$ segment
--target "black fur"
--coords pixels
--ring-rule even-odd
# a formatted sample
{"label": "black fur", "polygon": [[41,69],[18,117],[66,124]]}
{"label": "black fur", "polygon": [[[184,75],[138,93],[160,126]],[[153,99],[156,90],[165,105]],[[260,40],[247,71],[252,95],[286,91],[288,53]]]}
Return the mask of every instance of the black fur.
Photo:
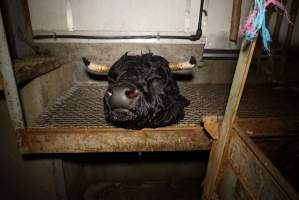
{"label": "black fur", "polygon": [[167,60],[162,57],[149,53],[139,56],[132,56],[125,54],[114,64],[108,74],[108,79],[109,83],[108,90],[115,84],[124,83],[134,84],[142,93],[142,95],[134,109],[132,111],[135,117],[129,121],[117,121],[112,118],[107,99],[104,98],[104,105],[105,117],[107,121],[111,122],[115,125],[121,127],[135,129],[139,129],[147,127],[155,128],[156,127],[160,127],[176,123],[184,117],[184,107],[189,106],[189,100],[188,100],[180,94],[177,82],[172,78],[170,68]]}

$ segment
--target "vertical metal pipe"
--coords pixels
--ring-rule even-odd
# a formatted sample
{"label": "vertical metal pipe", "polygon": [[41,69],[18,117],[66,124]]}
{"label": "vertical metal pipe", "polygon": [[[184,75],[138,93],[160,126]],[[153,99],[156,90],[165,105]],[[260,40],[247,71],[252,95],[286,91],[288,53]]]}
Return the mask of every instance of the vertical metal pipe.
{"label": "vertical metal pipe", "polygon": [[1,70],[4,82],[4,89],[7,103],[10,116],[11,119],[15,130],[19,129],[24,128],[24,121],[18,92],[16,84],[16,82],[13,70],[9,52],[6,36],[4,27],[3,23],[1,9],[0,12],[0,70]]}

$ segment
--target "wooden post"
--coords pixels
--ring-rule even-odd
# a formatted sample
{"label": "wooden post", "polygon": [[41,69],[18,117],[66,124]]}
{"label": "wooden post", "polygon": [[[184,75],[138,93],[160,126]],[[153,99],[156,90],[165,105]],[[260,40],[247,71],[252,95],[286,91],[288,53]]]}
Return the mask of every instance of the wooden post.
{"label": "wooden post", "polygon": [[294,24],[288,24],[287,32],[285,40],[283,46],[283,52],[281,68],[282,81],[286,81],[284,80],[287,78],[286,69],[287,71],[288,59],[288,51],[291,46],[293,32],[294,30],[294,26],[296,22],[296,19],[298,11],[299,5],[299,1],[294,0],[291,2],[290,17],[290,21]]}
{"label": "wooden post", "polygon": [[295,0],[293,0],[291,5],[290,16],[290,20],[293,24],[290,23],[288,24],[287,33],[285,40],[285,44],[284,44],[286,48],[289,48],[291,46],[292,36],[293,34],[296,21],[296,19],[298,11],[299,6],[299,2]]}
{"label": "wooden post", "polygon": [[210,154],[204,189],[203,195],[203,199],[210,199],[213,197],[216,186],[216,182],[219,172],[225,149],[229,142],[230,137],[230,131],[234,122],[240,101],[247,76],[252,57],[254,50],[256,42],[256,37],[248,47],[245,40],[243,40],[241,47],[240,53],[233,80],[224,116],[222,126],[221,124],[219,139],[213,143],[212,149]]}
{"label": "wooden post", "polygon": [[230,35],[229,37],[230,41],[236,42],[238,38],[239,27],[240,21],[241,10],[242,0],[233,0],[232,14],[231,19]]}
{"label": "wooden post", "polygon": [[[283,15],[279,13],[277,13],[276,21],[273,33],[273,37],[272,38],[275,43],[279,43],[279,36],[281,28],[282,21]],[[287,1],[288,0],[282,0],[282,4],[285,5],[286,5]]]}

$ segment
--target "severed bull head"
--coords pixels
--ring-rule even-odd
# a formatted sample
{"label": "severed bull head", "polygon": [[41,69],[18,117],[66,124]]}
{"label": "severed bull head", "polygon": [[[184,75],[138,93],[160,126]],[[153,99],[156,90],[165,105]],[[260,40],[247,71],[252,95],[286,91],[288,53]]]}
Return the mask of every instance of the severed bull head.
{"label": "severed bull head", "polygon": [[180,94],[177,83],[171,75],[171,70],[190,69],[195,65],[195,60],[193,56],[189,62],[174,63],[170,63],[162,57],[150,53],[141,55],[124,55],[111,66],[91,63],[87,59],[83,58],[84,63],[87,67],[87,71],[93,74],[99,74],[108,73],[108,87],[103,99],[104,103],[104,109],[105,119],[116,126],[133,129],[150,128],[160,127],[176,123],[184,117],[184,107],[189,106],[189,101]]}

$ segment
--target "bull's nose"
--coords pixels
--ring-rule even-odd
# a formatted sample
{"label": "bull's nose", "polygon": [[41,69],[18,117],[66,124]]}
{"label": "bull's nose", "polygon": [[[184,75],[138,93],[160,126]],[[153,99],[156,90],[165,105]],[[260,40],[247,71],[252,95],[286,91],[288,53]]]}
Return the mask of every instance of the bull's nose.
{"label": "bull's nose", "polygon": [[129,85],[124,84],[122,85],[115,86],[106,91],[106,97],[108,98],[108,102],[110,105],[110,106],[112,109],[117,108],[122,108],[131,109],[134,105],[140,95],[140,93],[138,89],[134,87]]}

